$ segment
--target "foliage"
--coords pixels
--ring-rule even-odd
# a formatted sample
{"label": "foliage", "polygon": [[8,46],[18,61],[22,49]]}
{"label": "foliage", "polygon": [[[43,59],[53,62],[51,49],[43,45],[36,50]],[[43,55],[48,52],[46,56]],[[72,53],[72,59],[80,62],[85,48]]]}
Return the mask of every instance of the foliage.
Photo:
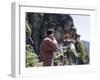
{"label": "foliage", "polygon": [[37,65],[38,61],[39,61],[38,58],[37,54],[33,52],[35,51],[31,48],[33,47],[29,45],[26,45],[26,67],[32,67],[36,65]]}
{"label": "foliage", "polygon": [[85,50],[83,45],[82,42],[79,42],[79,47],[78,47],[80,50],[81,55],[80,53],[80,59],[83,60],[85,59]]}
{"label": "foliage", "polygon": [[35,53],[32,53],[28,51],[26,51],[26,67],[30,67],[35,66],[38,61],[37,56],[36,57]]}

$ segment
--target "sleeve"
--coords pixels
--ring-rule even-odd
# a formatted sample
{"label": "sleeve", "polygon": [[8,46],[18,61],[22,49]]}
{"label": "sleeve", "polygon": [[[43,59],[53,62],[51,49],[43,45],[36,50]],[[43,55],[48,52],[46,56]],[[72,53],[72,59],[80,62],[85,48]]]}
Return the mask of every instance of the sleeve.
{"label": "sleeve", "polygon": [[46,52],[51,51],[55,51],[57,49],[58,45],[57,41],[54,39],[53,41],[51,40],[46,40],[45,43],[45,51],[48,51]]}

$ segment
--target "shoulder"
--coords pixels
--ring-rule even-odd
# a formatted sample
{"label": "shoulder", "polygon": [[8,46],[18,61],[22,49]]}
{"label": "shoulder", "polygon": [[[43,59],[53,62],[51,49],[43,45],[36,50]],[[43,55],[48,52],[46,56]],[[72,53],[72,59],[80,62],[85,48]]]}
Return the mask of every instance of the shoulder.
{"label": "shoulder", "polygon": [[53,41],[49,38],[48,37],[44,38],[43,42],[44,41]]}

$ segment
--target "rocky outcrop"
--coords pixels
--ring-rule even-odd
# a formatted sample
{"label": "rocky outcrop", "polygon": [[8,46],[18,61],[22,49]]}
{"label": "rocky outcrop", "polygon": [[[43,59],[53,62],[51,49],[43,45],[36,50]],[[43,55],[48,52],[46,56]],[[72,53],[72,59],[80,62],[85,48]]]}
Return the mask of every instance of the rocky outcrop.
{"label": "rocky outcrop", "polygon": [[53,28],[56,33],[55,35],[59,40],[60,41],[62,40],[62,36],[64,31],[70,30],[71,27],[74,27],[74,25],[72,17],[68,14],[48,14],[44,13],[46,14],[42,13],[26,13],[26,44],[28,44],[32,45],[35,52],[35,53],[39,54],[39,48],[42,40],[45,36],[45,34],[47,30],[47,29],[52,28]]}

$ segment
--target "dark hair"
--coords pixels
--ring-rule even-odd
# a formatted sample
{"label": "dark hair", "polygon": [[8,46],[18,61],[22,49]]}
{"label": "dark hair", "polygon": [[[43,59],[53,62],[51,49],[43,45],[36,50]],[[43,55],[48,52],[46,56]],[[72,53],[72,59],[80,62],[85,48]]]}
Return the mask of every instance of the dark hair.
{"label": "dark hair", "polygon": [[76,38],[80,38],[81,35],[77,34]]}
{"label": "dark hair", "polygon": [[47,35],[49,35],[55,32],[54,31],[53,29],[48,29],[47,31]]}
{"label": "dark hair", "polygon": [[77,37],[80,37],[79,33],[78,35],[77,33]]}

